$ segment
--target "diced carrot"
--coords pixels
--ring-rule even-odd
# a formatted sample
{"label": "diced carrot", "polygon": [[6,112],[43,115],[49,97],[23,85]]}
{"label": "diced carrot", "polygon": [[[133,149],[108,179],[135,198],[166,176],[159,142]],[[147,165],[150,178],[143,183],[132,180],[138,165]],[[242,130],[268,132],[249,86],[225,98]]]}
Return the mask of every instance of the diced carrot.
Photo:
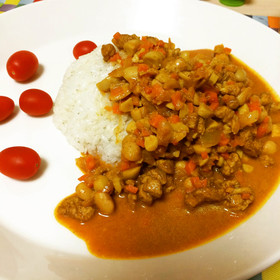
{"label": "diced carrot", "polygon": [[110,94],[112,97],[116,97],[124,93],[124,90],[122,86],[118,86],[116,87],[115,87],[110,90]]}
{"label": "diced carrot", "polygon": [[171,115],[168,119],[169,122],[172,123],[176,123],[180,122],[180,117],[177,115]]}
{"label": "diced carrot", "polygon": [[149,122],[152,126],[157,128],[162,121],[166,120],[166,118],[161,115],[157,113],[153,114],[152,114],[149,120]]}
{"label": "diced carrot", "polygon": [[194,107],[193,103],[187,103],[188,109],[190,114],[192,114],[194,111]]}
{"label": "diced carrot", "polygon": [[140,130],[136,128],[133,133],[134,135],[139,136],[141,135],[141,131]]}
{"label": "diced carrot", "polygon": [[214,102],[209,105],[209,106],[213,111],[217,109],[219,106],[219,102]]}
{"label": "diced carrot", "polygon": [[219,143],[220,146],[226,146],[230,141],[230,139],[223,133],[222,132],[221,137]]}
{"label": "diced carrot", "polygon": [[118,32],[116,32],[113,36],[114,39],[117,40],[120,38],[121,34]]}
{"label": "diced carrot", "polygon": [[190,159],[190,160],[186,162],[185,167],[185,168],[187,175],[191,175],[192,173],[196,168],[196,162],[195,164],[194,160]]}
{"label": "diced carrot", "polygon": [[142,37],[141,43],[139,47],[139,49],[143,49],[142,48],[146,50],[144,51],[148,51],[154,46],[153,43],[152,44],[149,40],[148,41],[146,37]]}
{"label": "diced carrot", "polygon": [[132,193],[132,194],[136,194],[138,191],[138,187],[136,187],[132,185],[126,185],[124,188],[126,191]]}
{"label": "diced carrot", "polygon": [[150,136],[151,135],[151,131],[145,127],[144,126],[141,130],[141,136],[146,137],[146,136]]}
{"label": "diced carrot", "polygon": [[119,109],[119,103],[114,103],[112,107],[112,110],[114,114],[121,114],[121,111]]}
{"label": "diced carrot", "polygon": [[205,92],[205,95],[208,103],[209,101],[210,105],[211,103],[215,103],[219,101],[218,98],[218,96],[216,92],[215,91],[211,91],[209,90]]}
{"label": "diced carrot", "polygon": [[216,110],[217,109],[219,105],[219,101],[218,97],[217,92],[211,90],[207,90],[205,93],[206,102],[212,110]]}
{"label": "diced carrot", "polygon": [[120,60],[121,60],[120,54],[118,53],[114,54],[112,57],[111,56],[109,60],[110,62],[114,62]]}
{"label": "diced carrot", "polygon": [[89,155],[87,155],[86,158],[86,166],[87,170],[91,171],[92,170],[95,168],[96,164],[96,162],[93,156]]}
{"label": "diced carrot", "polygon": [[120,164],[120,170],[122,171],[126,170],[130,168],[130,163],[128,161],[124,160],[122,160]]}
{"label": "diced carrot", "polygon": [[163,93],[164,89],[163,88],[160,84],[157,83],[153,85],[152,88],[152,92],[151,94],[156,97],[159,96]]}
{"label": "diced carrot", "polygon": [[209,156],[207,152],[205,151],[200,153],[202,154],[201,155],[202,159],[206,159],[210,157]]}
{"label": "diced carrot", "polygon": [[193,186],[196,188],[202,188],[207,186],[207,181],[206,177],[205,179],[200,179],[197,175],[196,177],[192,177],[190,178]]}
{"label": "diced carrot", "polygon": [[182,96],[180,91],[175,91],[171,96],[172,103],[177,110],[181,109],[182,108],[184,104],[182,100]]}
{"label": "diced carrot", "polygon": [[84,174],[77,179],[80,181],[84,181],[88,176],[88,174]]}
{"label": "diced carrot", "polygon": [[236,82],[232,80],[228,80],[227,83],[227,85],[234,85]]}
{"label": "diced carrot", "polygon": [[146,86],[145,85],[144,90],[146,94],[151,94],[152,92],[152,87],[150,86]]}
{"label": "diced carrot", "polygon": [[231,48],[225,47],[224,46],[224,51],[226,54],[230,54],[232,50]]}
{"label": "diced carrot", "polygon": [[150,67],[146,64],[142,63],[143,64],[138,64],[138,71],[141,72],[146,72],[149,68]]}
{"label": "diced carrot", "polygon": [[226,47],[225,46],[224,51],[226,54],[230,54],[232,50],[230,48]]}
{"label": "diced carrot", "polygon": [[249,100],[251,101],[247,104],[249,108],[249,109],[251,112],[254,111],[259,111],[257,112],[261,113],[261,105],[259,100],[253,100],[255,101]]}

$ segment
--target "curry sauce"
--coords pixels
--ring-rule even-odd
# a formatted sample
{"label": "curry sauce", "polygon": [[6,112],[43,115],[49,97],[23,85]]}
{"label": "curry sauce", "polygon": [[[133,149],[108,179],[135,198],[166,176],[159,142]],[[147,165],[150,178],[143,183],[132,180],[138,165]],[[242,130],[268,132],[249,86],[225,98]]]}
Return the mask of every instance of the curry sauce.
{"label": "curry sauce", "polygon": [[[98,257],[105,258],[123,259],[151,257],[175,253],[192,248],[212,240],[226,233],[246,220],[251,216],[266,202],[277,186],[279,182],[279,160],[273,167],[265,168],[255,160],[250,162],[255,168],[255,173],[247,175],[245,179],[247,183],[254,187],[255,195],[255,201],[246,211],[238,214],[218,209],[199,209],[199,211],[187,212],[184,206],[182,193],[179,191],[175,191],[167,195],[164,200],[158,201],[151,207],[139,207],[133,211],[125,198],[118,197],[116,200],[116,211],[108,217],[103,215],[96,215],[88,222],[82,223],[77,220],[61,215],[56,212],[56,219],[76,235],[85,241],[90,252]],[[274,157],[280,159],[280,149]],[[280,145],[280,141],[276,142]]]}
{"label": "curry sauce", "polygon": [[112,41],[113,43],[102,46],[102,54],[106,62],[119,64],[119,68],[110,73],[108,77],[96,85],[100,91],[108,95],[113,107],[107,109],[116,114],[128,114],[132,119],[126,129],[128,135],[122,141],[121,161],[116,165],[105,163],[96,155],[83,155],[77,160],[77,164],[84,174],[80,178],[74,194],[64,199],[57,207],[55,213],[57,220],[85,241],[91,253],[99,257],[106,258],[139,258],[163,255],[182,251],[202,244],[225,233],[247,219],[263,205],[278,185],[280,149],[280,106],[273,91],[266,82],[251,69],[232,55],[230,49],[220,45],[213,50],[180,51],[171,41],[166,43],[153,37],[145,37],[141,39],[137,36],[116,33]]}

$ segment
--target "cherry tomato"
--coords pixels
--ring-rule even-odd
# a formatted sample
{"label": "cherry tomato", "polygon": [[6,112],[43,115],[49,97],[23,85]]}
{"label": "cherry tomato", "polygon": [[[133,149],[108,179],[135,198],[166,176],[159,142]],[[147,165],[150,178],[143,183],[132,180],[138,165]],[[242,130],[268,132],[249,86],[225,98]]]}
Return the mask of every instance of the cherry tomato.
{"label": "cherry tomato", "polygon": [[28,89],[22,93],[19,99],[19,105],[22,111],[23,111],[29,115],[34,116],[39,116],[47,114],[52,108],[53,104],[53,102],[51,96],[47,93],[41,90],[37,89]]}
{"label": "cherry tomato", "polygon": [[13,147],[7,148],[0,152],[0,172],[5,175],[12,178],[20,180],[25,180],[30,178],[36,174],[40,166],[41,162],[40,157],[37,152],[30,148],[21,146],[17,146]]}
{"label": "cherry tomato", "polygon": [[36,55],[29,51],[23,50],[21,51],[15,52],[14,54],[10,56],[7,62],[6,67],[8,73],[10,77],[19,82],[23,82],[28,80],[34,76],[38,68],[39,64],[38,60],[36,56]]}
{"label": "cherry tomato", "polygon": [[80,41],[82,42],[77,43],[73,49],[73,54],[76,59],[77,59],[81,56],[89,53],[93,51],[97,46],[94,42],[86,40],[84,41]]}
{"label": "cherry tomato", "polygon": [[15,105],[13,100],[8,97],[4,96],[0,96],[0,122],[8,118],[12,113],[14,109]]}

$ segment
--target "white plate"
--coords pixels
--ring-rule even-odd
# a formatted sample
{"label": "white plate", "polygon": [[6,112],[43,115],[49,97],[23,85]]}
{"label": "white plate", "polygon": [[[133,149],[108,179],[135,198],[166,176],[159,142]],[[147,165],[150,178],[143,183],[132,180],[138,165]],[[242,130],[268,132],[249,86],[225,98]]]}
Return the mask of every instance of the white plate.
{"label": "white plate", "polygon": [[[58,202],[73,191],[80,173],[76,168],[74,159],[80,155],[66,141],[59,131],[53,126],[51,116],[40,118],[31,118],[19,110],[13,119],[0,125],[0,150],[10,146],[21,145],[32,147],[42,156],[43,164],[40,176],[34,180],[21,182],[10,179],[0,174],[0,279],[72,279],[186,279],[193,280],[245,279],[256,274],[280,259],[280,188],[276,191],[262,209],[246,222],[223,236],[202,246],[180,253],[158,258],[128,261],[101,260],[89,254],[85,245],[82,241],[56,222],[53,211]],[[93,1],[89,0],[78,1],[66,0],[53,1],[49,0],[25,6],[0,15],[0,94],[10,96],[18,104],[18,97],[23,90],[34,87],[47,91],[55,98],[67,66],[73,61],[72,48],[80,40],[88,39],[100,44],[109,42],[113,34],[118,31],[122,33],[135,33],[139,35],[154,35],[166,40],[170,37],[181,49],[211,48],[220,43],[232,48],[234,54],[260,73],[280,95],[280,36],[275,32],[245,16],[236,13],[224,8],[197,1],[175,0],[171,1],[129,0],[116,1],[112,0]],[[38,57],[43,69],[42,76],[28,84],[18,84],[8,77],[5,66],[6,61],[11,54],[19,49],[26,49],[34,52]]]}

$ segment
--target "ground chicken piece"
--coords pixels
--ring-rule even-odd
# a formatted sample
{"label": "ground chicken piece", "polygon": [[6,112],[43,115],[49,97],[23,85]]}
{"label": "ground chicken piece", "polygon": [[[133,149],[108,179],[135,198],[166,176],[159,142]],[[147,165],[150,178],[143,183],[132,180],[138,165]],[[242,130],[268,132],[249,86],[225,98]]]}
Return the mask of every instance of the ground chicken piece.
{"label": "ground chicken piece", "polygon": [[240,131],[239,134],[240,140],[244,143],[245,143],[250,140],[253,140],[255,138],[256,132],[254,128],[248,127],[246,127]]}
{"label": "ground chicken piece", "polygon": [[93,207],[89,206],[86,207],[82,205],[83,201],[83,200],[76,196],[71,196],[66,198],[65,198],[59,206],[58,209],[58,214],[68,216],[75,219],[79,220],[83,222],[90,220],[94,214],[95,210]]}
{"label": "ground chicken piece", "polygon": [[153,168],[141,175],[140,180],[138,196],[140,200],[149,205],[153,203],[153,199],[161,197],[163,192],[163,187],[161,186],[167,183],[167,177],[165,172],[158,168]]}
{"label": "ground chicken piece", "polygon": [[123,49],[124,44],[129,41],[135,39],[140,39],[139,37],[134,34],[132,35],[125,34],[121,34],[116,38],[118,39],[114,38],[112,40],[113,44],[119,49]]}
{"label": "ground chicken piece", "polygon": [[173,174],[174,172],[174,161],[170,160],[161,159],[156,161],[156,166],[166,173],[169,174]]}
{"label": "ground chicken piece", "polygon": [[226,106],[221,106],[217,108],[214,113],[217,118],[222,119],[224,123],[228,123],[233,117],[235,114],[235,112]]}
{"label": "ground chicken piece", "polygon": [[239,102],[235,96],[229,95],[225,95],[223,99],[229,108],[234,110],[238,108],[240,104],[239,103]]}
{"label": "ground chicken piece", "polygon": [[190,129],[194,129],[196,126],[198,122],[198,114],[196,113],[191,113],[193,114],[189,114],[186,119],[187,120],[183,121]]}
{"label": "ground chicken piece", "polygon": [[247,187],[239,187],[237,188],[228,188],[227,191],[228,192],[224,203],[225,207],[226,207],[233,211],[244,211],[254,200],[254,196],[251,188]]}
{"label": "ground chicken piece", "polygon": [[[233,84],[228,84],[228,81],[225,81],[220,89],[220,92],[223,94],[227,94],[235,96],[238,96],[240,92],[240,89],[237,83]],[[228,77],[227,78],[228,80]]]}
{"label": "ground chicken piece", "polygon": [[185,197],[185,203],[187,207],[189,207],[193,208],[198,206],[204,203],[216,203],[224,200],[224,190],[220,189],[205,187],[207,188],[204,188],[198,189],[190,193],[187,193]]}
{"label": "ground chicken piece", "polygon": [[104,61],[108,62],[107,61],[116,53],[115,47],[111,44],[105,44],[107,45],[102,45],[101,51]]}
{"label": "ground chicken piece", "polygon": [[227,146],[218,146],[217,148],[217,152],[220,153],[231,153],[236,151],[236,148],[231,146],[225,145]]}
{"label": "ground chicken piece", "polygon": [[153,178],[153,179],[157,179],[161,184],[166,184],[167,180],[166,173],[162,170],[158,168],[154,168],[152,169],[151,169],[147,172],[143,174],[143,178],[141,180],[143,183],[145,180],[145,176],[149,176]]}
{"label": "ground chicken piece", "polygon": [[272,97],[271,94],[267,93],[266,94],[265,92],[261,94],[260,99],[262,105],[265,106],[271,104],[273,100],[272,101]]}
{"label": "ground chicken piece", "polygon": [[229,156],[229,158],[225,160],[223,165],[221,169],[221,173],[226,176],[229,176],[233,174],[238,170],[239,170],[241,166],[241,162],[239,157],[237,153],[231,153]]}
{"label": "ground chicken piece", "polygon": [[258,157],[260,156],[262,152],[263,146],[262,142],[257,140],[250,140],[246,141],[243,147],[243,152],[252,157]]}
{"label": "ground chicken piece", "polygon": [[143,185],[143,190],[151,195],[155,198],[160,198],[162,195],[162,186],[159,180],[153,178],[149,176],[147,176],[144,184]]}
{"label": "ground chicken piece", "polygon": [[205,131],[205,122],[203,118],[199,118],[197,126],[197,132],[202,135]]}
{"label": "ground chicken piece", "polygon": [[150,193],[145,192],[143,189],[143,184],[139,186],[138,196],[139,200],[140,200],[146,204],[149,205],[151,205],[153,201],[153,198]]}

